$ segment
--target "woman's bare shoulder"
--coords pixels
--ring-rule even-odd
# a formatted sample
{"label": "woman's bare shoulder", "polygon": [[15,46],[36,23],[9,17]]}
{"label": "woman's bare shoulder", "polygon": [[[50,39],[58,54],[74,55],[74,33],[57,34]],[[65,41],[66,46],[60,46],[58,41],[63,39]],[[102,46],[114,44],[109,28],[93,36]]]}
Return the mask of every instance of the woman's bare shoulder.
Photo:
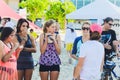
{"label": "woman's bare shoulder", "polygon": [[3,41],[0,40],[0,45],[3,45],[4,44]]}

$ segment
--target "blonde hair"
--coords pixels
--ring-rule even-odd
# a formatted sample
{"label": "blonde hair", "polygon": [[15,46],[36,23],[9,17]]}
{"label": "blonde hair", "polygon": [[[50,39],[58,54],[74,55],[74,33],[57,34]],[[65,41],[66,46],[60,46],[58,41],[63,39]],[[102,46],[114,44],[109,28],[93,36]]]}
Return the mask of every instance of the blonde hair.
{"label": "blonde hair", "polygon": [[82,28],[85,24],[90,25],[92,25],[88,22],[84,22],[82,25]]}

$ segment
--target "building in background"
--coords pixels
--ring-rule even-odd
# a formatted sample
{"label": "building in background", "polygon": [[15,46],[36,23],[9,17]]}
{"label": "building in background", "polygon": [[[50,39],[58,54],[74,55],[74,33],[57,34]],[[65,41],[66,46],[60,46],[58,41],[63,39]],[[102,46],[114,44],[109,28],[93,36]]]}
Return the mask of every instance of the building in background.
{"label": "building in background", "polygon": [[[78,9],[96,0],[71,0],[76,7],[76,9]],[[108,0],[111,2],[116,5],[120,7],[120,0]],[[64,1],[65,1],[66,0],[64,0]]]}
{"label": "building in background", "polygon": [[[68,1],[72,1],[73,3],[76,7],[76,9],[78,9],[96,0],[60,0],[61,2]],[[11,8],[17,12],[19,8],[18,3],[19,5],[19,2],[23,1],[21,0],[4,0]],[[108,0],[111,2],[116,5],[120,7],[120,0]],[[53,1],[60,1],[58,0],[50,0]]]}
{"label": "building in background", "polygon": [[[72,1],[73,3],[76,7],[76,9],[78,9],[96,0],[59,0],[63,2],[66,1]],[[4,0],[10,7],[16,11],[19,9],[19,5],[18,7],[19,2],[23,1],[21,0]],[[120,0],[108,0],[111,2],[116,5],[120,7]],[[57,0],[50,0],[53,1],[59,1]]]}
{"label": "building in background", "polygon": [[74,4],[76,7],[76,9],[78,9],[94,1],[95,0],[71,0]]}
{"label": "building in background", "polygon": [[120,0],[108,0],[111,2],[116,5],[120,7]]}

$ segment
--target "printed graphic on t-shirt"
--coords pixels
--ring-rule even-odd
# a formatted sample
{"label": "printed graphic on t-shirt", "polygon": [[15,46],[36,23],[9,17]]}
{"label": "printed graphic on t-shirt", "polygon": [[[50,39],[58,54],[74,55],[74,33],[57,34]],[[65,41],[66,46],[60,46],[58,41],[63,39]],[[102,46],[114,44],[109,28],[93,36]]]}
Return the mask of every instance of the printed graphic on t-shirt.
{"label": "printed graphic on t-shirt", "polygon": [[109,43],[111,39],[111,35],[109,34],[105,35],[101,35],[101,37],[100,42],[105,43],[103,44],[108,43]]}

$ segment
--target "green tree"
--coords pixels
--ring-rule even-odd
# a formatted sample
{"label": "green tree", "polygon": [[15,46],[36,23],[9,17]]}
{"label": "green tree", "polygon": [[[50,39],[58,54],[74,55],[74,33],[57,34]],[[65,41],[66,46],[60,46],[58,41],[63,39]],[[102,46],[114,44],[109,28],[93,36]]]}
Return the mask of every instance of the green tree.
{"label": "green tree", "polygon": [[55,0],[56,1],[52,0],[23,0],[20,4],[19,6],[23,8],[25,8],[26,6],[27,10],[28,14],[29,14],[27,18],[31,20],[35,21],[36,18],[40,18],[44,17],[46,20],[50,19],[54,19],[59,22],[61,26],[60,28],[63,29],[65,28],[65,19],[66,21],[65,15],[75,10],[75,7],[73,3],[68,0],[69,1],[65,1],[63,4],[62,2],[58,0],[59,1]]}
{"label": "green tree", "polygon": [[29,19],[35,21],[36,18],[42,18],[44,16],[45,12],[46,8],[47,10],[48,5],[49,1],[48,3],[49,0],[24,0],[18,5],[22,8],[26,8],[25,7],[27,8],[28,18]]}
{"label": "green tree", "polygon": [[59,1],[55,1],[57,2],[51,2],[49,6],[49,9],[46,10],[46,13],[45,18],[48,19],[54,19],[58,21],[60,23],[61,27],[59,28],[64,29],[65,27],[65,19],[66,21],[65,15],[75,10],[75,7],[72,2],[68,1],[66,1],[63,3]]}

